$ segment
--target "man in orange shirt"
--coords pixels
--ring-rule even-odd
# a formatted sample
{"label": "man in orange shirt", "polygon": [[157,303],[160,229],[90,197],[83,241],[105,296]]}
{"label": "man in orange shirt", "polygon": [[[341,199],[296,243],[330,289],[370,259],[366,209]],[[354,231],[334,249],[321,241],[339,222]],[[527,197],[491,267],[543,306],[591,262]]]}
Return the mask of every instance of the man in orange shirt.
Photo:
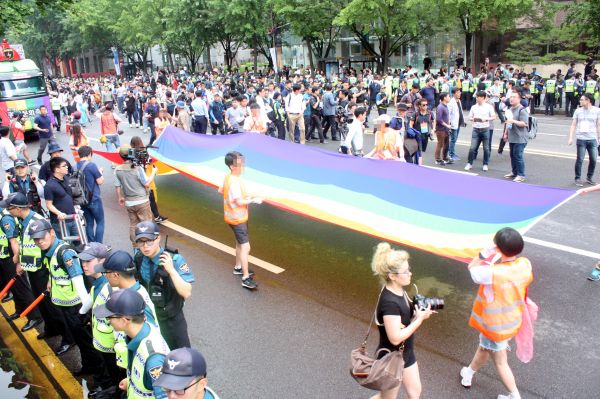
{"label": "man in orange shirt", "polygon": [[257,289],[257,284],[252,277],[253,272],[248,269],[248,258],[250,250],[250,246],[248,234],[248,204],[253,203],[261,204],[263,199],[256,197],[252,197],[246,194],[243,183],[240,177],[244,170],[245,162],[243,155],[235,150],[225,155],[225,163],[230,171],[225,177],[223,185],[218,189],[224,198],[224,215],[225,221],[233,231],[236,239],[236,264],[233,271],[234,274],[242,276],[242,286],[249,289]]}

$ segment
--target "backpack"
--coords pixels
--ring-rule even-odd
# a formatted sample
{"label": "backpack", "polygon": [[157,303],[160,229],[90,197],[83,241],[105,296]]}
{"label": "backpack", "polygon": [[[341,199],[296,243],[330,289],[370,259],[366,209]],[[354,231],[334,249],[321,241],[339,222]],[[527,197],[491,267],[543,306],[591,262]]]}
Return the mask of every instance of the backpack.
{"label": "backpack", "polygon": [[81,168],[77,170],[75,170],[68,183],[71,189],[74,205],[87,206],[91,201],[93,192],[90,191],[87,186],[84,171],[87,166],[92,162],[88,161],[85,161]]}
{"label": "backpack", "polygon": [[[529,114],[527,129],[527,138],[528,140],[532,140],[536,138],[538,130],[538,125],[537,118],[530,115]],[[521,111],[523,108],[522,106],[519,110],[518,116],[520,116]]]}

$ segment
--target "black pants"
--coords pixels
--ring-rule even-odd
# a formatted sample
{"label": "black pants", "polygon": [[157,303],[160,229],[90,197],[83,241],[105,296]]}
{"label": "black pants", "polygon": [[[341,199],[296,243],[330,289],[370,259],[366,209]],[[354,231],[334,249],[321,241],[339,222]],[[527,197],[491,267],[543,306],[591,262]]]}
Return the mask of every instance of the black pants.
{"label": "black pants", "polygon": [[275,120],[275,124],[277,131],[277,135],[278,139],[282,140],[286,140],[286,136],[287,134],[286,130],[285,121]]}
{"label": "black pants", "polygon": [[321,122],[321,116],[319,115],[314,114],[312,115],[311,116],[311,121],[310,128],[308,131],[307,138],[312,138],[314,133],[315,129],[317,130],[320,142],[323,142],[324,140],[323,128]]}
{"label": "black pants", "polygon": [[337,124],[336,120],[335,115],[328,115],[324,117],[323,136],[325,139],[327,136],[327,132],[331,127],[331,133],[332,139],[336,140],[338,138],[337,135]]}
{"label": "black pants", "polygon": [[[125,369],[117,366],[115,353],[111,353],[99,352],[101,354],[108,377],[107,381],[111,382],[108,386],[104,386],[101,388],[105,388],[109,386],[118,386],[121,380],[126,379],[127,374]],[[120,398],[122,393],[118,388],[114,398]]]}
{"label": "black pants", "polygon": [[572,116],[577,106],[576,98],[573,92],[569,92],[565,93],[565,110],[566,116]]}
{"label": "black pants", "polygon": [[81,305],[73,306],[57,306],[63,314],[67,327],[71,332],[81,355],[81,368],[90,371],[94,377],[94,385],[106,388],[110,386],[110,379],[106,373],[102,356],[94,347],[91,326],[83,323],[85,316],[78,313]]}
{"label": "black pants", "polygon": [[151,210],[154,218],[158,218],[160,215],[154,193],[154,190],[150,190],[149,197],[149,201]]}
{"label": "black pants", "polygon": [[184,347],[191,347],[187,327],[187,323],[182,310],[176,316],[166,319],[159,318],[158,321],[161,333],[168,345],[170,350],[172,350]]}
{"label": "black pants", "polygon": [[[62,335],[62,341],[60,345],[71,344],[75,341],[71,331],[67,328],[62,312],[53,304],[48,295],[39,303],[38,307],[45,324],[44,328],[47,335]],[[47,289],[48,278],[49,274],[45,267],[35,272],[27,272],[27,273],[33,294],[36,298]]]}
{"label": "black pants", "polygon": [[556,100],[555,93],[546,93],[545,98],[545,112],[546,116],[549,112],[550,115],[554,115],[554,109],[556,102]]}
{"label": "black pants", "polygon": [[[20,313],[26,309],[35,299],[32,292],[31,288],[28,283],[26,274],[17,277],[13,285],[10,290],[13,294],[15,305],[15,312]],[[3,279],[2,288],[14,277],[16,276],[16,267],[11,257],[0,259],[0,269]],[[28,315],[28,320],[36,319],[40,319],[41,315],[39,310],[36,306]]]}
{"label": "black pants", "polygon": [[194,127],[193,131],[196,133],[206,134],[207,130],[208,122],[207,118],[204,116],[198,116],[194,117]]}
{"label": "black pants", "polygon": [[211,125],[211,133],[214,135],[220,134],[223,135],[225,134],[225,126],[224,121],[222,121],[217,124],[213,123],[209,124]]}
{"label": "black pants", "polygon": [[148,122],[148,126],[150,130],[151,134],[149,145],[152,145],[156,139],[157,138],[156,135],[155,124],[153,123]]}
{"label": "black pants", "polygon": [[61,111],[60,109],[58,110],[52,110],[54,116],[56,121],[57,130],[60,130],[61,126]]}

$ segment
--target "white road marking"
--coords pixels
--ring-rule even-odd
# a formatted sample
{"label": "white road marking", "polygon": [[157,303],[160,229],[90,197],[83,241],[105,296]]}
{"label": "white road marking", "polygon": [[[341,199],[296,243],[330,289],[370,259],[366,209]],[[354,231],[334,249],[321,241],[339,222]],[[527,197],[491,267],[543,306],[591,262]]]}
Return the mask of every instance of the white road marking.
{"label": "white road marking", "polygon": [[[229,254],[235,256],[235,248],[226,245],[222,243],[199,234],[193,231],[176,224],[169,221],[163,221],[162,225],[176,231],[193,239]],[[264,261],[253,256],[249,256],[249,263],[262,268],[275,274],[279,274],[285,271],[285,269]]]}
{"label": "white road marking", "polygon": [[559,244],[542,240],[537,239],[530,237],[525,236],[523,241],[533,244],[557,250],[579,255],[596,259],[600,259],[600,253],[585,250]]}

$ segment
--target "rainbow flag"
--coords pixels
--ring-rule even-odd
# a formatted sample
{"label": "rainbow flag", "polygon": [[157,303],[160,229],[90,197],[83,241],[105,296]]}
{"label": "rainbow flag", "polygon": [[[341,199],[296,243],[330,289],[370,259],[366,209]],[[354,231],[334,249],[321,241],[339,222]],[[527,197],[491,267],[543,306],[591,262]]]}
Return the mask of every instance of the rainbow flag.
{"label": "rainbow flag", "polygon": [[228,169],[224,163],[224,155],[233,149],[245,155],[246,167],[243,176],[246,189],[251,195],[263,197],[267,203],[289,211],[443,256],[468,261],[483,247],[489,245],[495,232],[503,227],[511,226],[523,234],[552,210],[575,195],[575,191],[523,184],[424,167],[393,161],[385,161],[352,157],[313,147],[300,145],[253,133],[246,133],[224,136],[201,135],[188,132],[169,126],[155,143],[158,148],[150,150],[150,154],[161,163],[202,183],[217,187],[221,185]]}

